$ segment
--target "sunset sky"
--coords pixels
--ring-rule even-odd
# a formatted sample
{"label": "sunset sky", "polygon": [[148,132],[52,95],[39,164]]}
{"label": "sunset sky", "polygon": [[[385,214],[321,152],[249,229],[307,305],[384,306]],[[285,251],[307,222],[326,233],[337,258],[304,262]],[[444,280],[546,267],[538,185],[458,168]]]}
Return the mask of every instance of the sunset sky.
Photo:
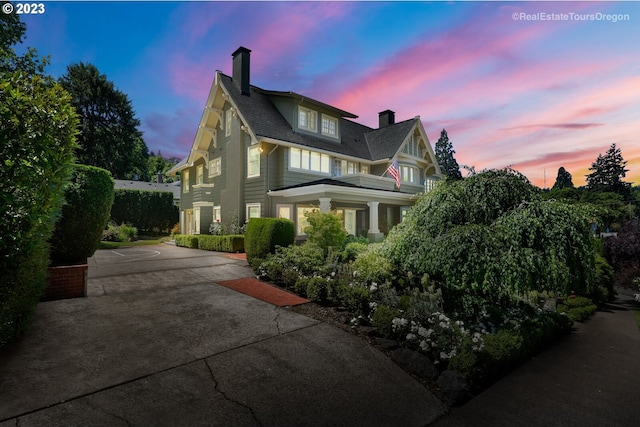
{"label": "sunset sky", "polygon": [[193,141],[215,70],[231,74],[231,54],[239,45],[251,49],[251,83],[266,89],[297,92],[358,115],[358,122],[377,128],[377,112],[394,109],[398,121],[420,116],[433,146],[445,127],[460,163],[480,169],[512,166],[540,186],[551,186],[561,165],[572,174],[574,183],[581,186],[592,162],[616,142],[628,164],[627,181],[640,185],[640,3],[518,2],[399,2],[45,2],[45,14],[21,16],[27,27],[26,46],[35,47],[41,55],[52,56],[48,72],[57,77],[64,73],[69,63],[91,62],[131,99],[150,151],[185,158]]}

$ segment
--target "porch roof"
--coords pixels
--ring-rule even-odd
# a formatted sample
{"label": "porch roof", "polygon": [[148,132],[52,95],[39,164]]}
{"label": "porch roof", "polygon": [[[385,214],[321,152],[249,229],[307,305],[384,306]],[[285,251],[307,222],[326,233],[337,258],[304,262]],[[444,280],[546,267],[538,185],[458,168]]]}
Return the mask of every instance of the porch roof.
{"label": "porch roof", "polygon": [[365,187],[333,179],[321,179],[315,181],[287,187],[280,189],[267,191],[267,195],[271,197],[283,197],[288,201],[293,203],[300,202],[306,202],[323,198],[329,198],[333,201],[354,202],[377,202],[400,206],[413,205],[418,198],[417,194],[404,193],[395,191],[391,191]]}

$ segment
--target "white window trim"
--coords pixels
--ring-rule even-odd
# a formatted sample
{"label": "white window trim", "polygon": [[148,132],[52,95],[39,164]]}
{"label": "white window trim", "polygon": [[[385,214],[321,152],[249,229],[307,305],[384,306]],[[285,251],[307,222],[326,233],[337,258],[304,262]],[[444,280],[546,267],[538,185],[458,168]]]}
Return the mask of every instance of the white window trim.
{"label": "white window trim", "polygon": [[[221,206],[218,205],[213,207],[213,221],[216,222],[216,220],[221,221]],[[216,218],[216,212],[217,210],[220,214],[220,217],[218,218]]]}
{"label": "white window trim", "polygon": [[201,229],[200,231],[201,223],[200,225],[201,219],[201,210],[199,206],[197,207],[194,206],[193,211],[194,230],[194,234],[199,235],[197,234],[201,234]]}
{"label": "white window trim", "polygon": [[[208,175],[211,179],[211,177],[219,176],[221,175],[222,167],[221,157],[217,157],[217,158],[210,160],[209,165]],[[213,166],[216,161],[219,165],[218,170],[216,171]]]}
{"label": "white window trim", "polygon": [[[321,117],[321,134],[328,137],[336,139],[340,138],[339,137],[339,120],[335,117],[324,114],[322,114]],[[324,128],[323,124],[325,119],[335,123],[335,134],[328,133],[324,132]]]}
{"label": "white window trim", "polygon": [[230,136],[231,134],[232,118],[232,114],[233,114],[231,109],[227,109],[225,113],[225,126],[224,124],[225,132],[225,136]]}
{"label": "white window trim", "polygon": [[258,208],[258,217],[261,217],[261,203],[247,203],[246,206],[246,214],[245,216],[247,223],[250,219],[249,214],[250,208]]}
{"label": "white window trim", "polygon": [[[196,166],[196,184],[204,184],[204,165],[201,164],[201,165]],[[199,180],[202,180],[200,183]]]}
{"label": "white window trim", "polygon": [[182,173],[183,185],[183,193],[189,193],[190,189],[190,182],[189,184],[190,175],[189,177],[190,174],[188,170],[187,170]]}
{"label": "white window trim", "polygon": [[[331,175],[332,158],[327,154],[316,151],[294,147],[289,147],[289,170],[299,172],[314,174],[319,174],[327,176]],[[303,158],[302,153],[305,152],[307,153],[308,164],[305,168],[301,163],[300,167],[293,165],[292,164],[293,155],[292,154],[295,149],[299,152],[299,157],[302,163]],[[311,168],[311,158],[312,154],[319,156],[319,164],[320,168],[319,170],[315,170]],[[327,163],[328,167],[328,171],[322,171],[323,157]]]}
{"label": "white window trim", "polygon": [[292,204],[277,204],[276,207],[276,213],[277,217],[281,218],[279,214],[281,208],[288,208],[289,210],[289,217],[285,219],[293,220],[294,218],[295,212],[294,205]]}
{"label": "white window trim", "polygon": [[[298,108],[298,128],[307,131],[317,133],[318,131],[317,127],[318,125],[317,120],[318,116],[317,111],[304,107],[300,106]],[[300,123],[300,113],[305,113],[307,117],[307,125],[303,127]]]}
{"label": "white window trim", "polygon": [[[260,169],[261,165],[260,162],[260,147],[257,145],[253,145],[247,148],[247,178],[258,177],[260,176]],[[257,150],[258,152],[258,158],[257,162],[258,166],[257,168],[258,172],[253,174],[250,172],[251,156],[251,151],[253,150]]]}

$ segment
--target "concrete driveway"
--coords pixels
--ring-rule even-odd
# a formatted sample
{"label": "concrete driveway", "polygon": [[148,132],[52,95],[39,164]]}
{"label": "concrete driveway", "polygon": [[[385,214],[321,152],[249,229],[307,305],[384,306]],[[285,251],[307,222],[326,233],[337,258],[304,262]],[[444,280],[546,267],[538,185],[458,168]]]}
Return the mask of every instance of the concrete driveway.
{"label": "concrete driveway", "polygon": [[341,426],[425,426],[446,411],[440,401],[387,358],[364,341],[341,330],[217,285],[218,281],[254,276],[244,261],[229,258],[222,254],[163,245],[98,251],[90,260],[88,298],[40,303],[31,331],[13,346],[0,353],[0,426]]}

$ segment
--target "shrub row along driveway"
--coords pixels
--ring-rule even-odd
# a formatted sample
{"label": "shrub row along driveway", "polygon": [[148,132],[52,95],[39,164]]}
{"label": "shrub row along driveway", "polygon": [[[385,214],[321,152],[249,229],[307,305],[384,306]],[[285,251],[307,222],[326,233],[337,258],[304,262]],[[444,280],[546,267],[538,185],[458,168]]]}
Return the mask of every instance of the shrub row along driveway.
{"label": "shrub row along driveway", "polygon": [[445,411],[440,402],[411,377],[361,339],[330,326],[216,285],[218,281],[254,276],[245,262],[209,252],[162,245],[99,251],[90,260],[88,298],[40,303],[31,332],[0,356],[0,426],[27,425],[102,426],[133,425],[210,426],[384,425],[425,426]]}

